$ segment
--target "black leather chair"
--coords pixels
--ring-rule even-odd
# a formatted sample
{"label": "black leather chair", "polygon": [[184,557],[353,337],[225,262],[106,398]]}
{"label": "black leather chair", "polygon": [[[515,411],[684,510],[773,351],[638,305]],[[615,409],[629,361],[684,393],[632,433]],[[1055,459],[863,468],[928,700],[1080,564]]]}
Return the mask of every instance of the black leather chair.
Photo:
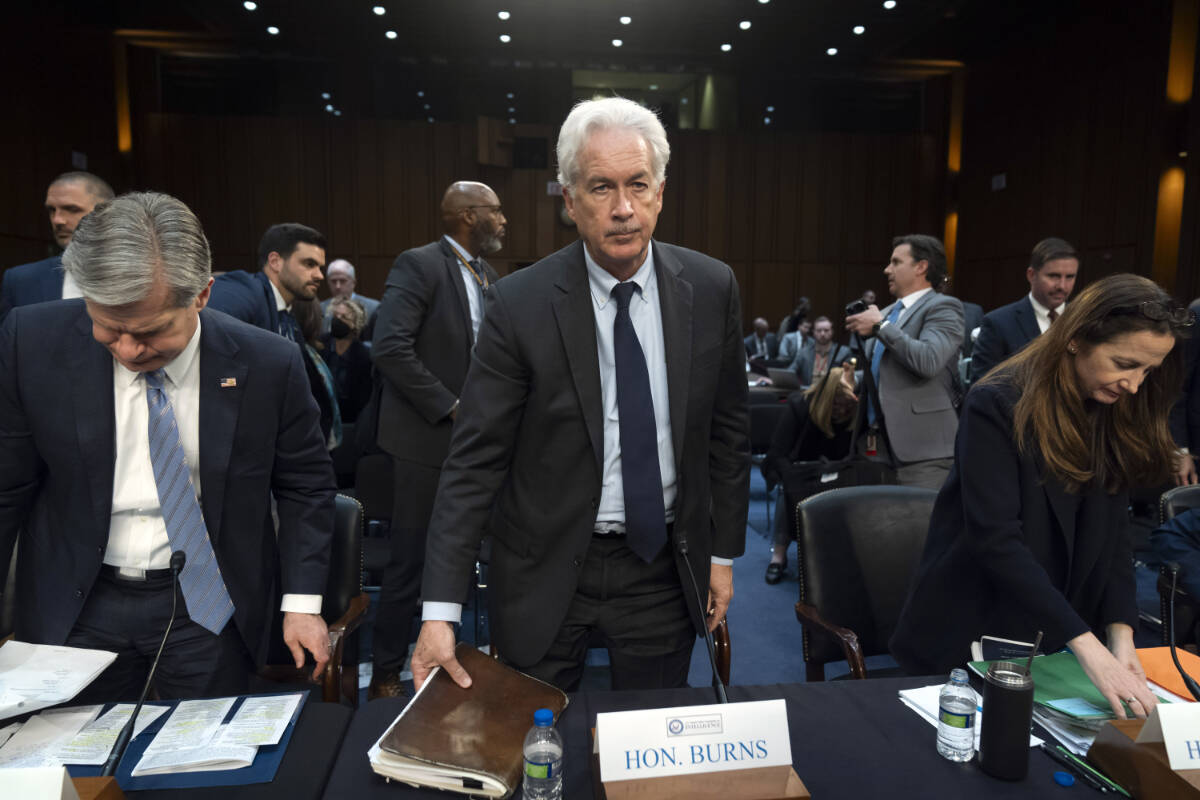
{"label": "black leather chair", "polygon": [[362,506],[368,532],[363,544],[363,562],[367,583],[376,586],[380,584],[383,570],[390,557],[390,543],[388,535],[393,508],[393,468],[392,457],[385,453],[377,452],[361,456],[356,465],[355,494]]}
{"label": "black leather chair", "polygon": [[[1200,599],[1192,596],[1180,587],[1176,587],[1175,600],[1175,628],[1177,645],[1200,642]],[[1200,485],[1175,487],[1162,494],[1159,503],[1159,525],[1187,510],[1200,507]],[[1162,622],[1162,642],[1164,646],[1170,644],[1169,626],[1167,625],[1169,605],[1171,601],[1171,581],[1169,572],[1164,565],[1160,570],[1157,586],[1160,602],[1160,618]]]}
{"label": "black leather chair", "polygon": [[[370,599],[362,589],[362,560],[363,508],[357,499],[339,493],[335,500],[334,535],[330,555],[329,573],[321,611],[330,631],[331,657],[321,680],[322,699],[327,702],[337,702],[344,697],[357,707],[358,696],[357,647],[347,647],[347,641],[366,617]],[[259,676],[271,681],[292,683],[311,682],[311,666],[297,670],[291,655],[282,638],[282,613],[277,613],[274,621],[267,664],[259,670]]]}
{"label": "black leather chair", "polygon": [[[774,402],[749,405],[749,414],[752,463],[757,467],[761,467],[763,459],[769,449],[774,432],[783,414],[787,412],[786,395],[778,394]],[[780,487],[774,487],[766,492],[765,499],[768,532],[771,530],[771,513],[777,491],[781,491]]]}
{"label": "black leather chair", "polygon": [[803,626],[803,650],[807,681],[823,681],[825,663],[847,661],[853,678],[867,678],[864,657],[889,653],[887,643],[893,632],[924,545],[936,493],[930,490],[902,486],[880,485],[834,489],[811,496],[797,504],[799,599],[795,606],[796,617]]}

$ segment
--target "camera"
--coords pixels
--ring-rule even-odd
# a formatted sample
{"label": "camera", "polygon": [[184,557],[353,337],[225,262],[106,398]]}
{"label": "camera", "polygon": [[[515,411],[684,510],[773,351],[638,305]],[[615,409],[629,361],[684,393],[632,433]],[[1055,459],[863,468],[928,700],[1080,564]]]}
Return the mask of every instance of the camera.
{"label": "camera", "polygon": [[868,310],[868,305],[860,298],[848,303],[845,307],[845,315],[850,316],[862,313]]}

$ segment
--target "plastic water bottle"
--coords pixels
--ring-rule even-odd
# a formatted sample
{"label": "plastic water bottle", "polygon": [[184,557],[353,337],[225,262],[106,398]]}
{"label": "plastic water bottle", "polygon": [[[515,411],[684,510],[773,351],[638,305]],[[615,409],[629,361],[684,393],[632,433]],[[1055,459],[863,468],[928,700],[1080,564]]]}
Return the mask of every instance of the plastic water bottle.
{"label": "plastic water bottle", "polygon": [[977,704],[976,694],[969,685],[966,669],[956,668],[951,673],[949,682],[942,687],[939,697],[939,716],[937,738],[937,752],[946,759],[957,762],[966,762],[973,758],[975,750],[975,727]]}
{"label": "plastic water bottle", "polygon": [[523,800],[562,800],[562,766],[563,744],[560,735],[553,726],[554,720],[553,712],[548,708],[540,708],[534,714],[534,725],[526,734],[523,747],[524,761]]}

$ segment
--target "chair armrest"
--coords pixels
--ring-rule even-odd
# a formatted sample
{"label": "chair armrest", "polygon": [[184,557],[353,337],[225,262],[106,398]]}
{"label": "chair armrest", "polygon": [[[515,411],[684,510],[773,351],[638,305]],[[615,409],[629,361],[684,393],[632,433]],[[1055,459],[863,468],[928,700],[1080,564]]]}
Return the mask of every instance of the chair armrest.
{"label": "chair armrest", "polygon": [[802,624],[809,623],[818,627],[838,639],[841,645],[850,669],[851,676],[856,679],[866,679],[866,671],[864,657],[857,634],[853,631],[825,620],[817,608],[801,601],[795,604],[795,611],[798,621]]}
{"label": "chair armrest", "polygon": [[723,619],[713,632],[714,652],[718,675],[723,684],[728,686],[730,681],[731,649],[731,639],[727,619]]}
{"label": "chair armrest", "polygon": [[330,659],[326,666],[321,678],[323,698],[325,702],[338,702],[342,691],[341,687],[342,665],[346,638],[358,628],[366,617],[370,603],[369,596],[365,593],[361,593],[351,599],[349,606],[344,614],[328,627],[331,650]]}

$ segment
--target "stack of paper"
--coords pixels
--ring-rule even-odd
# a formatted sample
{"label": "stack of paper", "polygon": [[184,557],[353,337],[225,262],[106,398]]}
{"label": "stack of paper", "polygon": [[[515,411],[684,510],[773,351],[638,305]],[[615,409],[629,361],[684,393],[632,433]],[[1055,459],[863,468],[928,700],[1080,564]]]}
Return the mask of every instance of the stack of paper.
{"label": "stack of paper", "polygon": [[21,725],[0,749],[0,769],[34,767],[60,766],[63,762],[58,755],[60,749],[75,738],[80,731],[97,717],[102,707],[96,705],[72,708],[47,710],[31,718]]}
{"label": "stack of paper", "polygon": [[[939,706],[939,695],[943,685],[935,685],[899,691],[900,700],[917,713],[930,724],[936,728],[938,724]],[[978,751],[983,718],[982,699],[976,692],[977,712],[974,729],[975,737],[975,747]],[[1030,739],[1030,746],[1034,747],[1042,743],[1041,739],[1031,734]]]}
{"label": "stack of paper", "polygon": [[9,641],[0,647],[0,719],[20,715],[69,701],[115,660],[117,654],[104,651],[68,647],[37,645],[16,641]]}

